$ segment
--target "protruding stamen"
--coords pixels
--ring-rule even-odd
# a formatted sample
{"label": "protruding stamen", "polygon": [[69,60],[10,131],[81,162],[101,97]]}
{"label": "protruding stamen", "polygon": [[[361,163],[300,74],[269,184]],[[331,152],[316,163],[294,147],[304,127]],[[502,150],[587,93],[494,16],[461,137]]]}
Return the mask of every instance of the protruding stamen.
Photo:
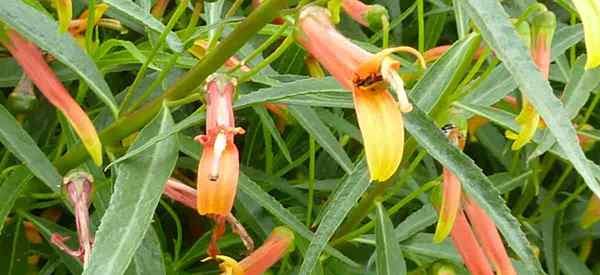
{"label": "protruding stamen", "polygon": [[394,69],[396,61],[388,57],[387,57],[382,60],[381,69],[381,74],[384,80],[389,84],[392,89],[396,94],[399,106],[402,112],[408,112],[412,111],[412,105],[409,101],[404,88],[404,84],[402,78],[398,75]]}
{"label": "protruding stamen", "polygon": [[211,169],[210,173],[209,178],[212,182],[218,180],[219,176],[220,159],[226,147],[227,143],[227,139],[225,134],[222,130],[216,137],[213,149],[213,157],[211,165]]}

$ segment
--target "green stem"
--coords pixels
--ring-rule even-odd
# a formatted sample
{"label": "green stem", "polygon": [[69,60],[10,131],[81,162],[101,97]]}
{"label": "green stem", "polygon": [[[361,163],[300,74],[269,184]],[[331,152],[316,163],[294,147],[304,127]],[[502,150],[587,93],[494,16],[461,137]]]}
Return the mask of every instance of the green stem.
{"label": "green stem", "polygon": [[390,25],[387,16],[382,16],[381,20],[382,26],[382,48],[384,49],[388,48],[389,44],[389,37]]}
{"label": "green stem", "polygon": [[239,78],[239,82],[244,82],[249,80],[252,76],[256,74],[265,67],[270,64],[282,55],[286,51],[288,47],[292,45],[295,40],[294,35],[289,35],[275,51],[270,55],[259,63],[253,68],[248,72],[244,74]]}
{"label": "green stem", "polygon": [[418,51],[420,52],[424,52],[424,47],[425,43],[424,39],[425,35],[425,31],[424,12],[424,0],[417,0],[417,6],[418,26]]}
{"label": "green stem", "polygon": [[[161,34],[158,40],[152,49],[149,55],[138,72],[132,84],[129,88],[125,97],[120,106],[120,111],[124,111],[128,108],[128,104],[138,87],[141,83],[141,81],[146,74],[146,72],[149,67],[166,41],[167,37],[179,19],[185,11],[187,6],[188,0],[181,0],[176,10],[169,20],[169,21],[163,32]],[[177,56],[176,52],[174,56]],[[145,92],[144,95],[147,96]],[[142,99],[138,101],[142,101]]]}
{"label": "green stem", "polygon": [[[388,210],[388,215],[391,216],[397,212],[409,203],[420,195],[434,187],[438,184],[438,180],[434,180],[422,185],[419,189],[415,190],[401,200],[390,208]],[[333,241],[331,245],[336,245],[340,243],[354,238],[366,233],[371,230],[374,226],[374,221],[372,220],[359,228]]]}
{"label": "green stem", "polygon": [[93,34],[95,22],[95,16],[96,0],[88,0],[88,14],[87,27],[85,35],[85,39],[86,49],[89,54],[93,54]]}
{"label": "green stem", "polygon": [[585,113],[580,124],[582,124],[579,126],[582,126],[587,123],[587,122],[591,116],[596,106],[600,100],[600,90],[597,90],[595,94],[593,99]]}
{"label": "green stem", "polygon": [[269,131],[267,126],[264,123],[262,126],[264,143],[265,147],[264,153],[265,155],[265,172],[268,174],[272,174],[273,168],[273,157],[272,142],[272,138]]}
{"label": "green stem", "polygon": [[[287,0],[267,0],[255,10],[225,39],[213,50],[211,51],[190,70],[185,74],[164,93],[160,96],[147,103],[138,110],[126,116],[122,117],[99,133],[99,136],[103,144],[111,144],[119,141],[141,128],[155,116],[159,111],[164,100],[174,101],[187,96],[195,89],[201,85],[208,76],[222,66],[222,64],[236,52],[264,26],[278,16],[279,11],[287,6]],[[65,172],[83,162],[88,157],[86,149],[80,144],[73,147],[60,159],[54,163],[61,172]]]}
{"label": "green stem", "polygon": [[[360,201],[357,207],[352,211],[348,217],[347,221],[342,224],[336,236],[342,236],[346,235],[364,219],[369,214],[374,201],[378,198],[383,196],[389,186],[389,181],[387,182],[379,183],[375,185],[375,188],[367,192],[367,193]],[[407,170],[401,173],[400,179],[398,184],[402,184],[407,178],[405,175],[411,174],[421,161],[423,157],[417,155],[412,161]]]}
{"label": "green stem", "polygon": [[246,64],[257,56],[259,55],[271,45],[275,42],[279,40],[281,35],[285,32],[289,26],[288,22],[287,22],[283,25],[272,35],[263,43],[257,48],[247,56],[233,68],[229,71],[232,72],[236,71],[239,67],[240,67]]}
{"label": "green stem", "polygon": [[306,226],[310,226],[312,218],[313,205],[314,201],[315,176],[316,156],[316,146],[314,137],[311,135],[309,139],[309,152],[310,156],[309,161],[309,165],[308,188],[307,209]]}
{"label": "green stem", "polygon": [[[147,97],[151,95],[154,90],[158,88],[161,83],[165,80],[171,71],[172,68],[176,65],[179,58],[183,52],[179,53],[173,53],[166,66],[162,70],[160,74],[142,94],[135,102],[130,109],[133,110],[137,109],[146,99]],[[203,6],[201,1],[197,1],[194,7],[194,9],[191,17],[186,28],[183,32],[183,40],[187,39],[193,34],[194,28],[199,20]]]}
{"label": "green stem", "polygon": [[209,50],[213,49],[216,45],[224,30],[225,26],[224,20],[234,15],[237,10],[243,2],[242,0],[235,0],[233,4],[220,22],[216,30],[215,31],[214,35],[209,42],[209,44],[207,48],[207,50]]}

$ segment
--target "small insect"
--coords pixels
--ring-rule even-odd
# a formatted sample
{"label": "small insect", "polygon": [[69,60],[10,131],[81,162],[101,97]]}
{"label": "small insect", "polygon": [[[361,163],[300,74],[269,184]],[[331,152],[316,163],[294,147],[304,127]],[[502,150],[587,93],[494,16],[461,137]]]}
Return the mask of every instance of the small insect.
{"label": "small insect", "polygon": [[358,75],[358,74],[354,76],[353,83],[355,87],[357,87],[365,89],[369,89],[370,88],[374,85],[378,84],[383,81],[383,76],[380,74],[376,73],[372,73],[363,78]]}
{"label": "small insect", "polygon": [[453,130],[457,128],[456,125],[455,125],[451,123],[448,124],[447,124],[441,127],[442,132],[446,135],[447,135]]}

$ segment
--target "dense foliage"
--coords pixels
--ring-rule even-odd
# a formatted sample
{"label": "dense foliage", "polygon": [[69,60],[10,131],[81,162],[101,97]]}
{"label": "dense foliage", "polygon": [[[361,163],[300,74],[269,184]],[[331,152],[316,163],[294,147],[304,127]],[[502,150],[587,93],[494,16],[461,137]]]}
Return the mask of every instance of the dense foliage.
{"label": "dense foliage", "polygon": [[413,1],[367,0],[263,0],[0,0],[0,274],[302,274],[562,274],[573,275],[600,274],[599,248],[600,230],[600,160],[595,142],[600,139],[600,67],[600,2],[596,0],[417,0]]}

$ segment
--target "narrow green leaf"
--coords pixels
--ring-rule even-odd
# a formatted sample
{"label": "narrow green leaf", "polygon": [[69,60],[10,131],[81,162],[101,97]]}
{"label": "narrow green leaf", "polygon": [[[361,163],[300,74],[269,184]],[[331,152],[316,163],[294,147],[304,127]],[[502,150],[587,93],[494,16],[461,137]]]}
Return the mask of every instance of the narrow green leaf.
{"label": "narrow green leaf", "polygon": [[275,141],[285,158],[290,164],[292,159],[289,151],[286,144],[278,130],[273,120],[273,119],[263,107],[253,107],[254,111],[256,112],[259,117],[261,121],[267,128],[269,132]]}
{"label": "narrow green leaf", "polygon": [[427,113],[431,112],[436,104],[447,92],[455,87],[464,75],[466,67],[470,65],[472,57],[475,51],[479,46],[480,36],[475,34],[471,34],[464,39],[457,42],[437,61],[431,66],[427,70],[422,78],[413,88],[410,93],[414,103],[418,105]]}
{"label": "narrow green leaf", "polygon": [[[543,246],[543,254],[545,259],[546,265],[549,275],[559,275],[559,263],[558,259],[559,255],[559,249],[561,232],[562,218],[562,212],[548,218],[542,222],[541,226]],[[548,207],[550,208],[543,209],[544,213],[548,211],[552,211],[556,208],[552,207]]]}
{"label": "narrow green leaf", "polygon": [[[480,83],[477,87],[460,101],[467,103],[487,106],[496,102],[517,88],[515,81],[510,76],[510,74],[504,66],[501,64],[495,68],[489,76]],[[583,39],[583,32],[580,24],[576,25],[563,27],[557,30],[552,41],[552,47],[551,60],[555,60],[560,56],[568,49]]]}
{"label": "narrow green leaf", "polygon": [[144,238],[127,270],[126,275],[162,275],[166,274],[162,253],[159,240],[154,228],[151,227],[146,233]]}
{"label": "narrow green leaf", "polygon": [[0,245],[3,249],[3,251],[0,255],[0,273],[8,275],[19,275],[26,274],[28,270],[27,258],[29,247],[29,243],[25,236],[25,232],[22,217],[17,217],[8,225],[6,233],[0,237]]}
{"label": "narrow green leaf", "polygon": [[563,274],[568,275],[592,275],[592,273],[588,267],[583,263],[571,249],[563,245],[560,247],[558,261],[559,259],[560,268]]}
{"label": "narrow green leaf", "polygon": [[444,166],[451,170],[460,180],[464,189],[470,196],[476,200],[479,204],[494,221],[508,243],[527,266],[530,273],[535,274],[541,271],[541,266],[531,250],[529,243],[521,229],[519,223],[512,215],[497,191],[489,179],[485,176],[480,168],[467,156],[455,146],[450,144],[448,140],[436,126],[425,115],[417,106],[413,111],[405,114],[405,126],[408,131],[427,152]]}
{"label": "narrow green leaf", "polygon": [[553,91],[548,82],[543,77],[531,59],[529,52],[515,31],[506,13],[498,1],[490,0],[467,0],[465,5],[470,16],[479,28],[486,42],[494,51],[498,58],[502,61],[525,96],[527,96],[547,125],[549,130],[555,137],[559,146],[564,152],[567,158],[577,170],[588,186],[596,195],[600,195],[600,186],[594,177],[587,160],[577,140],[576,133],[561,102],[554,96]]}
{"label": "narrow green leaf", "polygon": [[[314,235],[303,223],[298,220],[298,218],[287,209],[281,205],[279,201],[267,193],[259,186],[242,173],[240,173],[239,184],[240,193],[241,191],[250,197],[274,216],[303,238],[309,240],[313,239]],[[352,266],[358,266],[358,264],[345,256],[337,250],[327,245],[325,252]]]}
{"label": "narrow green leaf", "polygon": [[[88,275],[97,274],[110,274],[119,275],[125,272],[144,236],[148,230],[165,185],[167,179],[170,175],[176,163],[178,150],[176,136],[171,136],[132,158],[125,161],[117,167],[117,178],[115,184],[115,189],[110,201],[110,205],[102,219],[95,238],[95,243],[89,264],[85,267],[84,274]],[[152,137],[170,131],[174,124],[173,120],[168,109],[164,105],[162,110],[155,119],[142,130],[130,150],[134,150]]]}
{"label": "narrow green leaf", "polygon": [[585,70],[586,55],[581,55],[577,60],[571,71],[570,78],[565,88],[561,99],[567,112],[569,119],[573,119],[579,112],[588,100],[590,93],[600,85],[600,68]]}
{"label": "narrow green leaf", "polygon": [[[146,11],[141,7],[130,0],[104,0],[103,2],[107,4],[111,7],[110,11],[118,11],[122,15],[127,17],[128,19],[143,25],[145,27],[158,33],[162,33],[165,29],[165,26],[157,19],[153,17],[150,13]],[[180,40],[174,32],[170,32],[167,37],[167,43],[172,50],[176,52],[181,52],[184,50],[182,42]]]}
{"label": "narrow green leaf", "polygon": [[98,98],[105,103],[116,117],[118,113],[115,100],[108,85],[105,81],[102,75],[94,63],[86,53],[77,44],[70,34],[57,32],[58,26],[56,21],[21,1],[0,1],[0,20],[21,34],[41,48],[49,53],[80,76],[88,85]]}
{"label": "narrow green leaf", "polygon": [[327,206],[323,211],[324,213],[318,228],[310,243],[299,271],[298,275],[309,275],[315,267],[318,259],[321,253],[326,247],[328,242],[353,206],[355,206],[359,198],[367,189],[370,184],[369,175],[365,160],[357,164],[352,172],[343,182],[339,187],[338,190],[330,200]]}
{"label": "narrow green leaf", "polygon": [[395,237],[397,241],[403,241],[411,237],[415,234],[421,231],[434,224],[437,220],[437,213],[431,205],[427,204],[418,210],[412,213],[403,221],[396,227],[394,231]]}
{"label": "narrow green leaf", "polygon": [[0,235],[2,234],[2,230],[5,225],[5,221],[20,193],[33,176],[23,165],[10,173],[7,178],[0,186]]}
{"label": "narrow green leaf", "polygon": [[392,223],[385,209],[381,203],[377,201],[376,206],[376,221],[375,225],[376,245],[376,253],[377,257],[376,259],[377,275],[401,275],[406,274],[406,265],[398,241],[395,236]]}
{"label": "narrow green leaf", "polygon": [[316,113],[311,107],[305,106],[299,106],[289,105],[288,109],[290,112],[303,127],[306,131],[310,133],[315,139],[331,156],[347,173],[351,173],[353,169],[353,165],[352,162],[336,138],[320,119]]}
{"label": "narrow green leaf", "polygon": [[31,137],[18,123],[3,105],[0,105],[0,142],[30,169],[33,174],[43,182],[52,190],[56,192],[60,190],[62,178],[58,172],[43,152],[39,149],[37,145]]}

